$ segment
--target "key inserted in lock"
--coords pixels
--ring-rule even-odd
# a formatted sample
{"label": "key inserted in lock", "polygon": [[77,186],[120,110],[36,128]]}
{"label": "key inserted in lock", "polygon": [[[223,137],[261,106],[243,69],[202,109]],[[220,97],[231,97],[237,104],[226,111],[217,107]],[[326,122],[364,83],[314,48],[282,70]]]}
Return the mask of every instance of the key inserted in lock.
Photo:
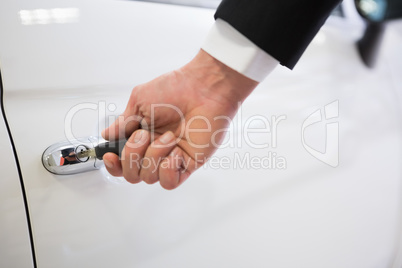
{"label": "key inserted in lock", "polygon": [[106,142],[98,143],[98,138],[91,137],[84,140],[76,140],[57,143],[47,148],[42,156],[42,162],[45,168],[50,172],[59,175],[63,175],[74,174],[99,169],[103,164],[102,158],[105,153],[110,152],[114,153],[120,156],[121,152],[127,140],[122,140],[110,142]]}

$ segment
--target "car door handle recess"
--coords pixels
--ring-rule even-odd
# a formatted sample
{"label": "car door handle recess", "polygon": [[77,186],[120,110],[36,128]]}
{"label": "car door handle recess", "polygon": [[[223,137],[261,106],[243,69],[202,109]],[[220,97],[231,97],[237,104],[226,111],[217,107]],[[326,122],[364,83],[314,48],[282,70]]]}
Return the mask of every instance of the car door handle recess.
{"label": "car door handle recess", "polygon": [[45,150],[42,156],[42,162],[44,167],[51,173],[59,175],[66,175],[79,173],[99,169],[103,164],[103,155],[109,152],[115,153],[120,156],[126,142],[126,140],[122,140],[98,143],[98,138],[91,137],[84,140],[77,140],[61,142],[52,145]]}

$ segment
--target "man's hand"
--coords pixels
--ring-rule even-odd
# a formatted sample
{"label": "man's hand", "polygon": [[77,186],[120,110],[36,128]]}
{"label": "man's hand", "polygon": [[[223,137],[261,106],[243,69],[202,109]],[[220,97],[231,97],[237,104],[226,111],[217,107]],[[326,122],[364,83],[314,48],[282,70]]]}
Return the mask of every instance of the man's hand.
{"label": "man's hand", "polygon": [[103,137],[108,140],[113,140],[121,138],[129,138],[122,152],[121,159],[116,155],[111,153],[105,154],[103,158],[108,171],[114,176],[122,176],[131,183],[145,182],[151,184],[159,181],[162,187],[166,189],[174,189],[182,183],[197,169],[203,165],[216,150],[222,140],[230,122],[237,112],[238,106],[251,92],[257,86],[256,82],[231,69],[201,50],[193,60],[182,68],[163,75],[145,84],[137,86],[133,89],[125,111],[111,126],[102,132]]}

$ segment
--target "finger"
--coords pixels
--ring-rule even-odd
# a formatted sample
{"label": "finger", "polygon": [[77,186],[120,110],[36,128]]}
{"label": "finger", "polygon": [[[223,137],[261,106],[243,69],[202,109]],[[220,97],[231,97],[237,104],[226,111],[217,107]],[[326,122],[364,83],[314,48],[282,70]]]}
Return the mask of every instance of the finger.
{"label": "finger", "polygon": [[140,123],[142,119],[142,117],[138,115],[126,115],[126,112],[121,115],[107,128],[103,130],[101,134],[104,139],[109,140],[115,140],[119,139],[128,138],[133,132],[139,128]]}
{"label": "finger", "polygon": [[103,160],[107,170],[112,176],[119,177],[123,176],[122,168],[120,159],[119,158],[116,154],[112,153],[107,153],[103,156]]}
{"label": "finger", "polygon": [[137,183],[141,181],[139,175],[141,167],[141,162],[149,145],[150,141],[150,136],[148,131],[142,130],[137,130],[131,135],[126,144],[122,152],[122,156],[121,163],[122,163],[123,175],[126,180],[131,183]]}
{"label": "finger", "polygon": [[143,159],[140,174],[140,179],[149,184],[153,184],[159,180],[158,172],[158,168],[163,158],[167,157],[174,147],[176,145],[175,136],[172,131],[168,131],[161,136],[152,143],[148,148]]}
{"label": "finger", "polygon": [[171,190],[176,188],[184,182],[191,174],[195,170],[194,161],[184,152],[177,146],[169,155],[168,157],[163,160],[159,167],[159,177],[160,185],[167,190]]}

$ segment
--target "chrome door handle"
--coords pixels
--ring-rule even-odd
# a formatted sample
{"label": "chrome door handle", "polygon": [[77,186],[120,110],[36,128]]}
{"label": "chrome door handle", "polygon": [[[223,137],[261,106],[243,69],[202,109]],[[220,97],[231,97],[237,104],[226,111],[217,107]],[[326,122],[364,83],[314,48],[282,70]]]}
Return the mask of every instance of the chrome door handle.
{"label": "chrome door handle", "polygon": [[114,153],[120,156],[121,152],[127,140],[121,140],[110,142],[106,142],[98,143],[98,138],[92,137],[83,140],[77,140],[61,142],[52,145],[45,150],[42,156],[42,162],[45,169],[54,174],[61,175],[66,175],[79,173],[99,169],[103,164],[102,158],[105,153],[110,152]]}

